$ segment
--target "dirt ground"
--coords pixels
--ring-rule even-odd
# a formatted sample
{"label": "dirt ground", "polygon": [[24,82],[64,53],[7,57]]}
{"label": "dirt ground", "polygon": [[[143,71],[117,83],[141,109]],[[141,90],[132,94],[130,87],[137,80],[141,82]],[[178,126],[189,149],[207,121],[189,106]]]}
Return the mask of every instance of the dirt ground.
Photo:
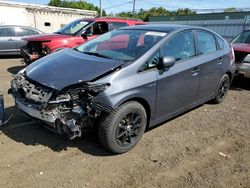
{"label": "dirt ground", "polygon": [[52,133],[26,117],[13,107],[14,101],[7,93],[11,76],[23,67],[19,58],[12,58],[0,59],[0,94],[4,94],[6,111],[6,115],[16,114],[10,122],[0,129],[0,187],[4,188],[13,187],[110,187],[209,187],[250,187],[250,80],[240,79],[235,80],[224,103],[217,105],[205,104],[157,127],[145,133],[143,138],[133,150],[123,155],[112,155],[103,149],[94,133],[90,132],[84,134],[83,138],[70,141],[64,137]]}

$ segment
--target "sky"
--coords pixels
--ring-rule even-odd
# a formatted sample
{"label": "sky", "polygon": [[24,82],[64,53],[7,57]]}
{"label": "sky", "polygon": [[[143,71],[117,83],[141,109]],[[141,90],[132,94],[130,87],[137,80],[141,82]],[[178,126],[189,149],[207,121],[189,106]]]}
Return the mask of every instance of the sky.
{"label": "sky", "polygon": [[[136,11],[140,10],[141,8],[146,9],[148,9],[152,7],[157,7],[162,6],[166,8],[166,9],[175,10],[179,8],[201,9],[211,9],[235,7],[238,8],[250,8],[250,0],[134,0],[136,1],[136,5],[135,7]],[[132,11],[133,3],[132,5],[132,0],[102,0],[102,4],[103,8],[108,14],[111,13],[118,13],[124,11]],[[36,4],[44,4],[44,5],[48,4],[49,0],[9,0],[12,1]],[[86,0],[87,2],[92,3],[96,6],[99,6],[99,1],[101,0]]]}

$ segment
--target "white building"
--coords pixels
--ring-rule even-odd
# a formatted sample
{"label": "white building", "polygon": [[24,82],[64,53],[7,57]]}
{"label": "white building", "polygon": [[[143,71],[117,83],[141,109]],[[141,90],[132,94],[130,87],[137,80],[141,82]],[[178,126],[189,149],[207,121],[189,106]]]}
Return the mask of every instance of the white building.
{"label": "white building", "polygon": [[68,23],[76,19],[81,18],[91,18],[96,16],[98,12],[94,11],[85,10],[66,8],[62,8],[50,6],[30,4],[16,2],[6,1],[0,1],[0,25],[17,25],[30,26],[38,29],[45,32],[50,33],[56,31],[63,26]]}

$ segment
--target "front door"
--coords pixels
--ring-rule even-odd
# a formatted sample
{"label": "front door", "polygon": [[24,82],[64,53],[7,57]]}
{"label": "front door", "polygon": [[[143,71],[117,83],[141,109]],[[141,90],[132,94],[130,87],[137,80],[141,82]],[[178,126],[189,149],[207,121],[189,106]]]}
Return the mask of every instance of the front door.
{"label": "front door", "polygon": [[160,122],[176,115],[182,111],[189,108],[196,102],[197,98],[198,89],[199,83],[199,65],[195,59],[195,50],[194,39],[192,31],[187,31],[177,34],[168,40],[161,50],[161,57],[166,56],[170,56],[175,57],[176,61],[175,65],[171,67],[167,70],[163,70],[158,72],[157,96],[157,100],[156,111],[157,121]]}

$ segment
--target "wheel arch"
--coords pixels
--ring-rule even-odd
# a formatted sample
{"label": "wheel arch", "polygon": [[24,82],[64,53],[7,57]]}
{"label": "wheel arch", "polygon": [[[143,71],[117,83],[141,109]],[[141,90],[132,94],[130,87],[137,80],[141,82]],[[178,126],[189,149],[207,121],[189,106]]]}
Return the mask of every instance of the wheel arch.
{"label": "wheel arch", "polygon": [[141,104],[144,108],[146,112],[147,116],[147,126],[148,126],[150,121],[151,115],[151,108],[147,100],[143,98],[139,97],[134,97],[127,99],[121,103],[120,102],[119,106],[123,104],[131,101],[135,101]]}
{"label": "wheel arch", "polygon": [[229,71],[224,74],[227,74],[229,77],[231,83],[233,79],[233,74]]}

